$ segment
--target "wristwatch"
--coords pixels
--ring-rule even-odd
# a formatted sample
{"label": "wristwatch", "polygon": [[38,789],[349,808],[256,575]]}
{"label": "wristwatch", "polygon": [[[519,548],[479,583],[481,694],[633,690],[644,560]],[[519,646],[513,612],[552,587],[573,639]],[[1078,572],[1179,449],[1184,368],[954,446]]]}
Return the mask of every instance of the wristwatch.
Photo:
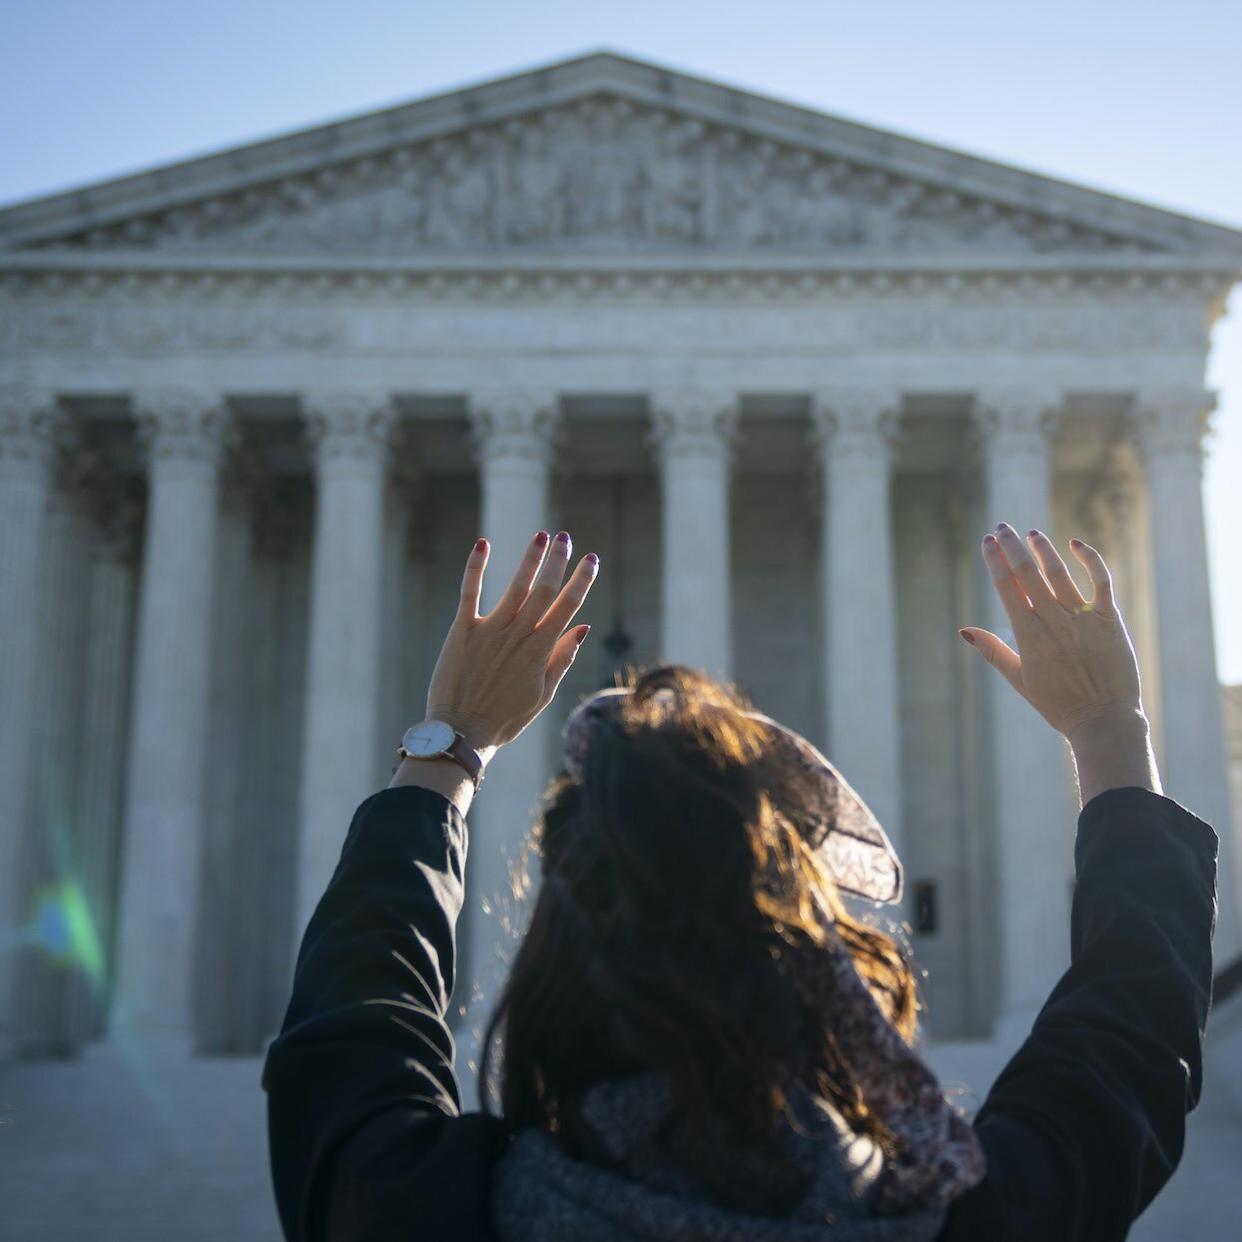
{"label": "wristwatch", "polygon": [[405,730],[398,752],[401,759],[425,760],[448,757],[458,763],[469,775],[476,790],[482,782],[484,765],[480,753],[468,744],[463,734],[457,731],[447,722],[432,718],[427,718]]}

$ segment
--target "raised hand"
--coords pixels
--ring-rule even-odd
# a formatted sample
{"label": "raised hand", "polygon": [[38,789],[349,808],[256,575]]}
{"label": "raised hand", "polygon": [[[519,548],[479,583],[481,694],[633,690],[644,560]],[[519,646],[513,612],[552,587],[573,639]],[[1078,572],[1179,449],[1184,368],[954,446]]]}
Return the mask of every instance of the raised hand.
{"label": "raised hand", "polygon": [[1019,651],[1015,651],[993,633],[974,626],[959,631],[1052,726],[1073,742],[1077,731],[1103,719],[1143,717],[1139,672],[1133,644],[1115,601],[1109,569],[1099,551],[1076,539],[1070,542],[1071,550],[1087,571],[1092,587],[1092,600],[1084,600],[1051,540],[1040,531],[1029,531],[1026,543],[1009,524],[999,523],[996,533],[984,536],[982,554],[993,583],[1010,620]]}
{"label": "raised hand", "polygon": [[483,575],[491,549],[485,538],[479,540],[469,554],[463,576],[458,609],[439,655],[428,692],[427,716],[447,721],[464,734],[469,744],[480,750],[497,747],[515,738],[549,703],[591,626],[583,625],[564,631],[583,603],[598,572],[599,558],[593,553],[583,558],[562,588],[571,549],[570,536],[563,530],[554,541],[542,530],[531,541],[509,585],[493,609],[482,617],[478,610]]}

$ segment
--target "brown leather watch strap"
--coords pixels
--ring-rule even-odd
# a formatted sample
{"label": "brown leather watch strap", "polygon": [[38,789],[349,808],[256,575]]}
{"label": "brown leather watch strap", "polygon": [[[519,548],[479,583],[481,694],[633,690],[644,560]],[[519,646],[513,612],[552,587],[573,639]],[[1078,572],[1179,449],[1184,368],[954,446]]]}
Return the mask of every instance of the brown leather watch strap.
{"label": "brown leather watch strap", "polygon": [[398,755],[401,760],[408,758],[416,762],[437,758],[448,758],[458,763],[469,775],[476,791],[483,780],[483,762],[478,752],[467,743],[463,734],[456,732],[453,741],[447,749],[430,756],[410,755],[403,746],[398,748]]}
{"label": "brown leather watch strap", "polygon": [[478,752],[468,744],[463,734],[457,732],[451,745],[444,753],[462,766],[470,777],[477,792],[483,778],[483,762]]}

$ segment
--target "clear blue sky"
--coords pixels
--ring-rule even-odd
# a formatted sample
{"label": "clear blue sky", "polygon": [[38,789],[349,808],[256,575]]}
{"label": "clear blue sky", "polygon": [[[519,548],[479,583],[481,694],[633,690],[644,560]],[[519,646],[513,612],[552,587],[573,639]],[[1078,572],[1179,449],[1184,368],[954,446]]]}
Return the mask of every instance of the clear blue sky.
{"label": "clear blue sky", "polygon": [[[738,2],[514,0],[214,0],[0,0],[0,202],[4,203],[362,111],[604,46],[888,128],[1242,227],[1242,2],[1225,0],[993,3],[809,0]],[[1242,682],[1242,558],[1236,540],[1242,521],[1242,295],[1234,295],[1231,316],[1217,328],[1208,382],[1223,394],[1206,472],[1219,667],[1223,681]]]}

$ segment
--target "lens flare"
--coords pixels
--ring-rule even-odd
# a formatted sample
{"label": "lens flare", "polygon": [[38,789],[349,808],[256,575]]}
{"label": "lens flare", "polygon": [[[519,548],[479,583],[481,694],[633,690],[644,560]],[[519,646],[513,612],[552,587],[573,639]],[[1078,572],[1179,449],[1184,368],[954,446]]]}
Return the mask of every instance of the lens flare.
{"label": "lens flare", "polygon": [[34,910],[28,925],[25,939],[42,950],[48,959],[68,970],[80,969],[96,992],[102,992],[107,977],[102,943],[84,891],[76,880],[68,879],[57,884],[46,886],[37,891],[34,898]]}

